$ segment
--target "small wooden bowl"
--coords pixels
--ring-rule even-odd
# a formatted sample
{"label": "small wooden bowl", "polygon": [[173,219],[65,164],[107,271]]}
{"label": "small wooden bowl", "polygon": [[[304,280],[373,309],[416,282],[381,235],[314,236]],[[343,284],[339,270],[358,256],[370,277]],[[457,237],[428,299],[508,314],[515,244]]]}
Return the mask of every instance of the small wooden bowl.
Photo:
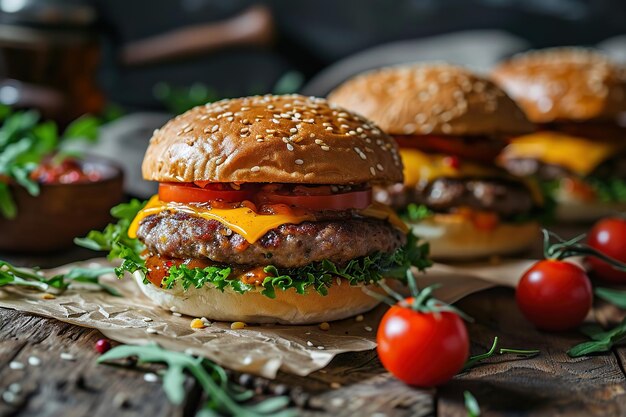
{"label": "small wooden bowl", "polygon": [[109,212],[112,207],[123,200],[123,172],[117,165],[105,159],[93,157],[85,157],[80,163],[92,170],[98,170],[101,174],[101,180],[94,182],[67,184],[41,184],[39,196],[31,196],[24,188],[14,185],[9,186],[17,208],[17,216],[12,220],[0,216],[0,252],[48,252],[67,248],[73,245],[73,238],[85,236],[91,229],[101,229],[112,220]]}

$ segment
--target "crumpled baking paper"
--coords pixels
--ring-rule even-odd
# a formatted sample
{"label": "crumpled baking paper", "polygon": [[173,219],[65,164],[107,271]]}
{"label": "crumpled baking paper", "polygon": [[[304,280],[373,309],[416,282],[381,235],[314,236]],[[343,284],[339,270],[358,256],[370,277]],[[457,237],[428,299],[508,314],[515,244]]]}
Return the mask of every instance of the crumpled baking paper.
{"label": "crumpled baking paper", "polygon": [[[99,329],[107,338],[128,344],[157,343],[168,349],[184,351],[205,357],[225,367],[238,371],[256,374],[268,378],[274,378],[279,371],[305,376],[324,367],[338,354],[375,349],[375,328],[386,308],[382,305],[361,317],[332,322],[329,330],[324,331],[317,326],[251,325],[239,330],[230,330],[230,323],[215,322],[203,329],[190,329],[190,322],[194,317],[179,316],[175,313],[155,307],[142,293],[130,277],[119,281],[114,275],[102,277],[102,282],[114,286],[124,297],[116,297],[79,283],[53,299],[42,299],[42,293],[23,288],[4,287],[0,292],[0,307],[10,308],[53,318],[76,325]],[[512,260],[496,264],[482,264],[455,266],[436,264],[425,274],[417,274],[418,286],[423,287],[437,283],[442,286],[434,293],[439,299],[451,303],[472,293],[497,285],[515,286],[520,276],[534,262],[529,260]],[[108,261],[102,258],[68,265],[44,272],[48,274],[63,272],[74,266],[96,268],[111,265]]]}

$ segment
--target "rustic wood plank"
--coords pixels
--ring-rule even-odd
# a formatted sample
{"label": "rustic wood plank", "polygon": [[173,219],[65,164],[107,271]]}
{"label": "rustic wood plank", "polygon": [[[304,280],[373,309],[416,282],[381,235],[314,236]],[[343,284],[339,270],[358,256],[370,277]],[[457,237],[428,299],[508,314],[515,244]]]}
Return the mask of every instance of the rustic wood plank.
{"label": "rustic wood plank", "polygon": [[542,353],[535,358],[519,359],[509,356],[496,357],[459,376],[438,391],[437,413],[442,416],[465,416],[466,412],[463,403],[463,391],[467,390],[473,393],[481,406],[484,416],[546,416],[561,415],[584,416],[618,416],[626,414],[626,379],[617,357],[612,354],[573,359],[566,355],[566,349],[586,339],[575,332],[552,334],[537,331],[522,317],[515,304],[512,289],[493,289],[473,296],[461,302],[459,306],[476,319],[476,323],[469,325],[474,353],[481,353],[487,350],[494,336],[500,336],[501,347],[540,349]]}
{"label": "rustic wood plank", "polygon": [[[15,401],[0,401],[0,416],[57,416],[61,417],[84,416],[135,416],[139,415],[160,416],[179,416],[190,415],[184,408],[169,405],[158,383],[144,382],[143,373],[135,369],[100,365],[95,362],[98,355],[93,348],[95,342],[103,336],[97,331],[79,327],[53,320],[0,308],[0,393],[6,392],[11,384],[17,383],[22,388]],[[23,370],[10,369],[9,364],[12,360],[26,365]],[[59,355],[63,352],[76,356],[76,361],[62,360]],[[28,365],[28,357],[38,357],[42,363],[38,366]]]}

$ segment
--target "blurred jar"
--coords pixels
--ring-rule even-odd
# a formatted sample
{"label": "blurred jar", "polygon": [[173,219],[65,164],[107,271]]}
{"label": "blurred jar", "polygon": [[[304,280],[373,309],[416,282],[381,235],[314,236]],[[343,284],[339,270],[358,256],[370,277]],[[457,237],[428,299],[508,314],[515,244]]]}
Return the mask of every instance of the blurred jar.
{"label": "blurred jar", "polygon": [[44,116],[64,124],[85,113],[98,113],[104,105],[104,98],[96,83],[96,75],[100,58],[100,50],[96,25],[96,12],[87,0],[0,0],[0,103],[17,108],[35,108],[40,110]]}

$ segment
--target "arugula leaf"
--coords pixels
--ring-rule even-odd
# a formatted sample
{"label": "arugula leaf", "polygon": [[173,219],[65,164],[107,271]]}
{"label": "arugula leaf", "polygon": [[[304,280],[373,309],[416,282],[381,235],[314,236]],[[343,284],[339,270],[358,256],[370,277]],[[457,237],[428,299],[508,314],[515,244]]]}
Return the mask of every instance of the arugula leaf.
{"label": "arugula leaf", "polygon": [[98,127],[100,123],[96,118],[89,116],[84,116],[71,123],[60,137],[57,126],[53,121],[40,121],[40,115],[35,111],[27,111],[13,112],[3,106],[0,110],[0,120],[4,121],[0,129],[0,215],[6,218],[14,218],[17,213],[17,209],[10,194],[9,184],[15,183],[25,188],[31,195],[36,196],[39,192],[39,186],[37,182],[29,177],[44,158],[58,152],[63,144],[70,140],[93,140],[97,137]]}
{"label": "arugula leaf", "polygon": [[592,340],[578,344],[568,350],[567,354],[571,357],[577,357],[584,356],[589,354],[609,351],[614,345],[626,340],[626,317],[621,323],[611,330],[606,331],[602,331],[598,328],[585,328],[585,334],[592,338]]}
{"label": "arugula leaf", "polygon": [[85,248],[98,251],[109,251],[108,260],[122,259],[123,261],[120,267],[115,268],[115,272],[119,278],[123,277],[126,271],[131,273],[138,271],[147,272],[145,261],[140,254],[145,250],[145,246],[137,239],[133,239],[128,236],[128,230],[132,221],[139,211],[144,207],[146,203],[133,198],[129,203],[121,204],[112,208],[111,213],[113,217],[118,219],[117,223],[107,225],[103,231],[90,231],[86,237],[74,239],[74,243]]}
{"label": "arugula leaf", "polygon": [[468,417],[478,417],[482,414],[478,403],[476,399],[470,391],[464,391],[464,401],[467,414]]}
{"label": "arugula leaf", "polygon": [[607,288],[601,287],[597,287],[594,292],[596,296],[622,309],[626,309],[626,291],[622,290],[618,290]]}
{"label": "arugula leaf", "polygon": [[14,201],[7,184],[0,182],[0,214],[8,219],[12,219],[16,217],[17,213],[17,208]]}
{"label": "arugula leaf", "polygon": [[24,286],[34,288],[46,292],[53,288],[61,292],[65,291],[72,282],[81,282],[93,284],[112,295],[117,296],[122,296],[117,290],[105,284],[99,283],[99,277],[106,274],[113,272],[113,268],[74,268],[64,274],[58,274],[48,278],[36,270],[32,271],[23,268],[19,268],[5,261],[0,260],[0,287],[10,285]]}
{"label": "arugula leaf", "polygon": [[296,415],[295,411],[286,408],[290,400],[286,397],[276,397],[252,404],[243,403],[253,397],[253,393],[230,383],[224,369],[211,361],[182,353],[164,349],[156,345],[139,346],[127,345],[121,345],[110,350],[98,358],[98,363],[108,362],[129,357],[137,357],[140,363],[164,363],[167,367],[163,375],[163,389],[170,402],[177,405],[182,404],[185,396],[184,383],[187,375],[191,375],[198,383],[208,398],[202,409],[195,416],[207,416],[224,415],[254,417],[274,416],[285,417],[291,417]]}

